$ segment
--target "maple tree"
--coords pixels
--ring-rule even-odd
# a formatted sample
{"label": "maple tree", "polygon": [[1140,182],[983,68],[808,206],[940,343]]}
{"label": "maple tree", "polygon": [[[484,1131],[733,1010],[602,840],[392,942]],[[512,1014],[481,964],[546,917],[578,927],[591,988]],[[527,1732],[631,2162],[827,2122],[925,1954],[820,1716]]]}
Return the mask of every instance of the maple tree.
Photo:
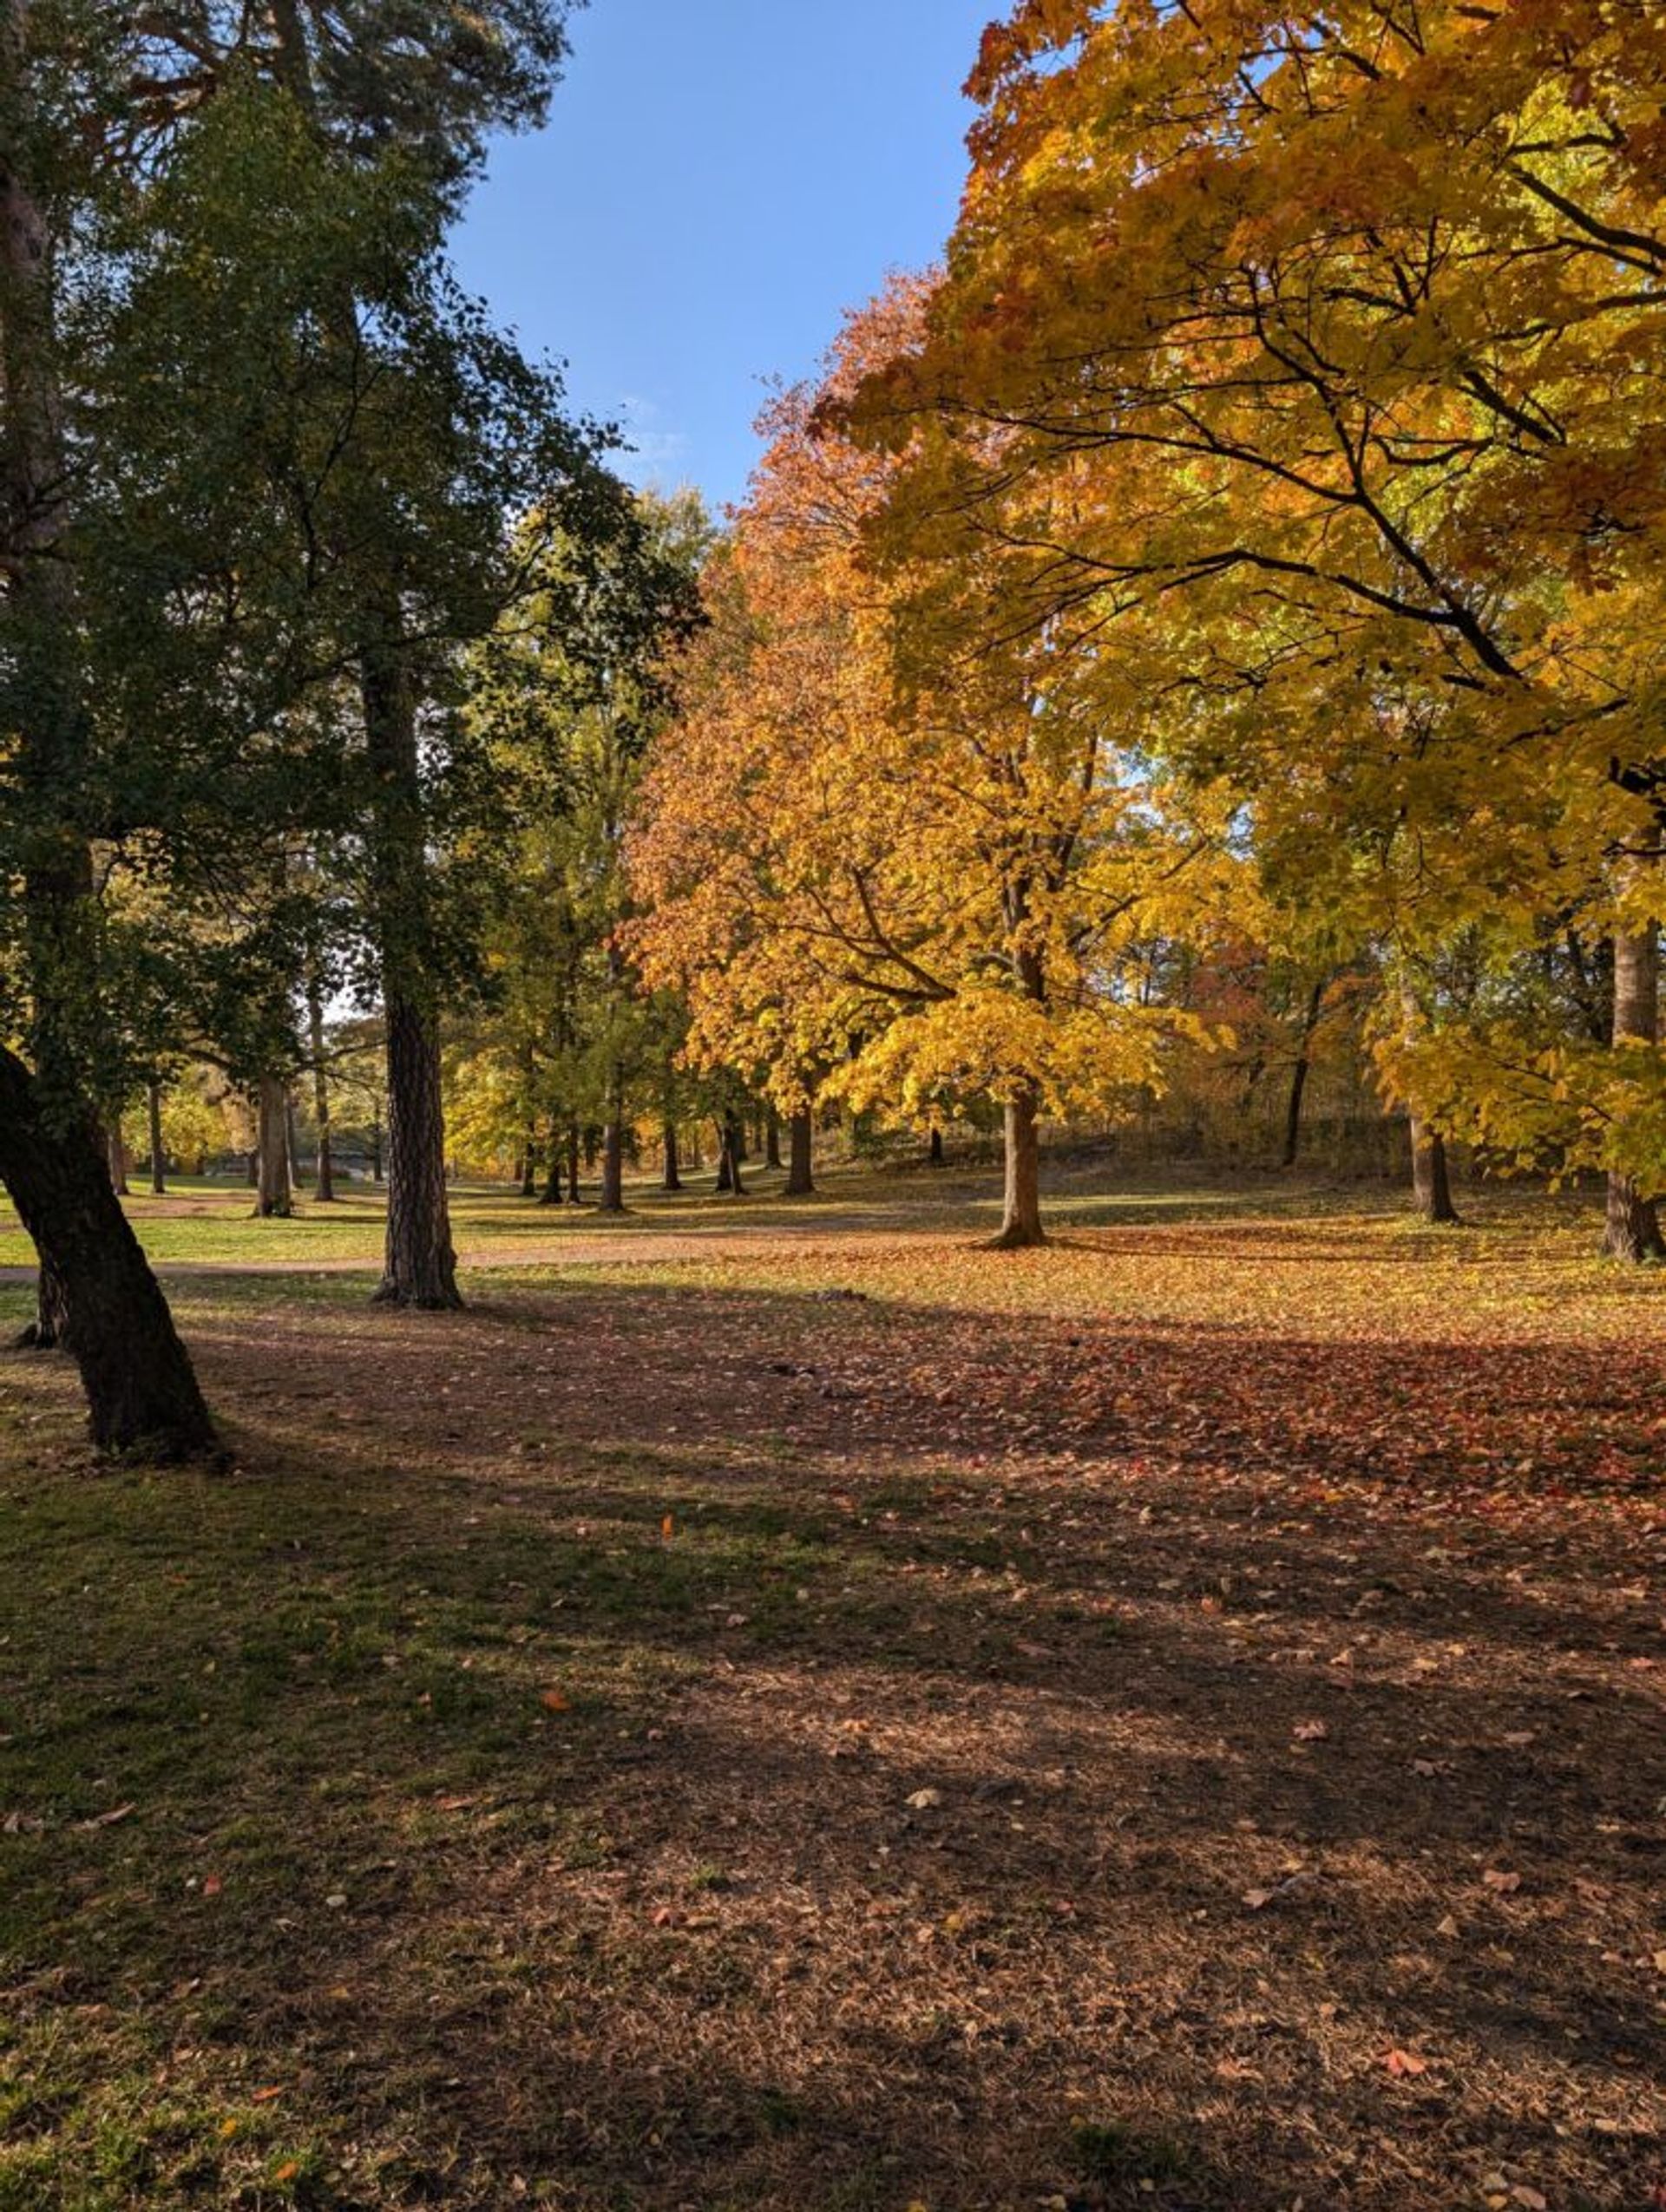
{"label": "maple tree", "polygon": [[[1652,1145],[1663,1079],[1651,1005],[1661,913],[1660,593],[1666,429],[1656,377],[1666,255],[1659,180],[1666,42],[1657,10],[1350,4],[1298,17],[1255,5],[1097,7],[1086,0],[1030,0],[988,33],[971,88],[982,105],[966,202],[922,345],[870,379],[857,412],[866,438],[911,457],[883,527],[893,560],[973,563],[999,546],[1005,579],[995,622],[1088,657],[1130,608],[1161,608],[1177,687],[1216,753],[1276,832],[1293,762],[1320,842],[1356,828],[1354,783],[1299,776],[1308,749],[1371,764],[1378,805],[1393,791],[1404,838],[1446,843],[1400,874],[1400,903],[1414,880],[1420,935],[1454,926],[1489,881],[1463,831],[1509,862],[1504,907],[1526,945],[1546,913],[1573,910],[1582,941],[1612,948],[1614,1050],[1604,1065],[1544,1048],[1538,1089],[1581,1093],[1563,1134],[1566,1161],[1610,1171],[1610,1247],[1648,1250],[1666,1161]],[[1494,1142],[1532,1151],[1544,1115],[1513,1122],[1478,1059],[1439,1104],[1454,1130],[1478,1108]]]}
{"label": "maple tree", "polygon": [[1244,890],[1223,812],[1201,792],[1184,812],[1145,760],[1137,691],[1115,722],[1075,682],[1075,664],[1041,645],[988,651],[974,612],[998,578],[957,570],[916,603],[864,566],[863,528],[883,503],[895,468],[843,435],[828,418],[878,364],[914,343],[929,287],[902,281],[847,324],[819,388],[785,393],[764,422],[770,448],[728,544],[707,570],[708,631],[686,679],[688,708],[651,771],[633,865],[649,912],[635,935],[647,975],[688,991],[696,1052],[763,1069],[781,1106],[802,1114],[813,1094],[897,1107],[911,1116],[943,1097],[993,1097],[1004,1113],[1007,1179],[1000,1240],[1015,1246],[1041,1241],[1036,1126],[1043,1116],[1107,1105],[1159,1085],[1177,1040],[1204,1041],[1204,1025],[1164,986],[1164,949],[1175,937],[1213,931]]}

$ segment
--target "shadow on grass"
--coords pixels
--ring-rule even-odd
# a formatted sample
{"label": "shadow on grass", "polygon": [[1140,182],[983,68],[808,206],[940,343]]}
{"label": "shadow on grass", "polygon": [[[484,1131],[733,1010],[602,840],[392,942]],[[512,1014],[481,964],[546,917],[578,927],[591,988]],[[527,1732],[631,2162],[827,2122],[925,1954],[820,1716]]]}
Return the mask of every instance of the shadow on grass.
{"label": "shadow on grass", "polygon": [[[1590,1409],[1570,1484],[1654,1404],[1648,1362],[1616,1370],[1600,1351],[1241,1338],[1227,1360],[1200,1333],[770,1296],[579,1286],[434,1322],[343,1311],[338,1281],[296,1295],[205,1287],[187,1311],[242,1463],[230,1480],[96,1474],[64,1446],[74,1409],[61,1369],[10,1366],[0,1618],[1,2207],[9,2212],[186,2206],[708,2208],[950,2212],[1051,2202],[1199,2212],[1307,2203],[1381,2212],[1477,2200],[1493,2171],[1567,2208],[1644,2202],[1654,2181],[1650,1914],[1658,1892],[1660,1749],[1648,1623],[1621,1517],[1497,1511],[1495,1476],[1553,1406]],[[1491,1455],[1484,1477],[1425,1430],[1431,1401]]]}

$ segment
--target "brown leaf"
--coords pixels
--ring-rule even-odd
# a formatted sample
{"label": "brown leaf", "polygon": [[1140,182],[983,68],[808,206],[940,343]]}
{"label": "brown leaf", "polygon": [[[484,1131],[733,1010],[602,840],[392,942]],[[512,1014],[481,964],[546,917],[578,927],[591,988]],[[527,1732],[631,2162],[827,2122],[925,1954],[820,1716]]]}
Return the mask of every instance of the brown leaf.
{"label": "brown leaf", "polygon": [[1522,1888],[1522,1877],[1518,1873],[1492,1868],[1484,1871],[1482,1881],[1485,1887],[1500,1895],[1513,1895]]}
{"label": "brown leaf", "polygon": [[544,1709],[553,1713],[566,1713],[571,1710],[570,1701],[559,1689],[550,1688],[541,1692],[541,1702]]}
{"label": "brown leaf", "polygon": [[1429,2063],[1419,2055],[1401,2048],[1394,2048],[1385,2054],[1381,2062],[1388,2072],[1396,2078],[1413,2078],[1427,2073]]}

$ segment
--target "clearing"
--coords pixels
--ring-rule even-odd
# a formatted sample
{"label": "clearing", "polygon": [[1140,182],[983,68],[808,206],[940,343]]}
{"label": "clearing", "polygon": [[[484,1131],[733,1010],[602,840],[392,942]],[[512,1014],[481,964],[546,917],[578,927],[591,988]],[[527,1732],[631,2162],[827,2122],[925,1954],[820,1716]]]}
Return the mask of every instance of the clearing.
{"label": "clearing", "polygon": [[1068,1188],[1055,1249],[1000,1256],[974,1247],[997,1203],[987,1178],[845,1175],[814,1206],[646,1201],[619,1227],[476,1193],[460,1209],[470,1312],[437,1320],[369,1308],[375,1207],[253,1225],[241,1192],[134,1201],[234,1450],[233,1472],[189,1477],[93,1466],[67,1367],[20,1354],[0,1364],[0,2212],[123,2212],[134,2206],[594,2212],[952,2212],[1135,2205],[1162,2212],[1409,2212],[1456,2206],[1640,2212],[1664,2204],[1666,1353],[1660,1276],[1601,1264],[1590,1201],[1482,1194],[1461,1234],[1408,1225],[1396,1193],[1092,1180]]}

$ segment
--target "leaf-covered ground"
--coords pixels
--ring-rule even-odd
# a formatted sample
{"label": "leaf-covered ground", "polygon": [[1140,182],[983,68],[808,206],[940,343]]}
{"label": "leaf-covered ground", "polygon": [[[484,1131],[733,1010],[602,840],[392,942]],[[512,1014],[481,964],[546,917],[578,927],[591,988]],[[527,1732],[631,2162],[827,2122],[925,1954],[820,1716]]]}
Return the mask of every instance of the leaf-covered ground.
{"label": "leaf-covered ground", "polygon": [[658,1212],[615,1231],[505,1207],[462,1319],[372,1312],[350,1272],[182,1273],[175,1298],[237,1452],[217,1478],[96,1471],[81,1452],[69,1378],[20,1355],[0,1370],[0,2212],[113,2212],[129,2206],[842,2212],[1150,2206],[1160,2212],[1403,2212],[1451,2206],[1650,2212],[1665,2202],[1666,1889],[1666,1351],[1660,1279],[1593,1262],[1589,1206],[1492,1198],[1460,1234],[1410,1229],[1392,1199],[1141,1189],[1102,1198],[1082,1179],[1058,1249],[1009,1257],[974,1249],[987,1186],[848,1183],[819,1209]]}

